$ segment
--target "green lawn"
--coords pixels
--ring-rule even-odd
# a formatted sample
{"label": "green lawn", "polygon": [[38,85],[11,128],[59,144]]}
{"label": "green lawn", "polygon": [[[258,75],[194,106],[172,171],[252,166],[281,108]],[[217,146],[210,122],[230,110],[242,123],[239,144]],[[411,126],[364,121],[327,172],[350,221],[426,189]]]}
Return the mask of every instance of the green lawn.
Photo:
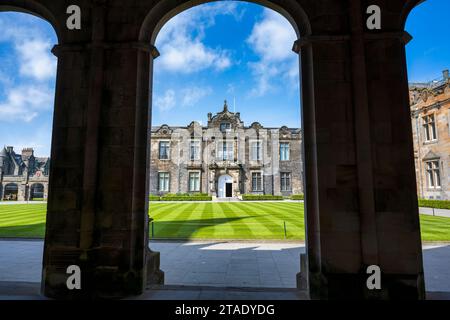
{"label": "green lawn", "polygon": [[304,240],[304,215],[303,204],[297,203],[254,202],[250,203],[214,203],[208,202],[206,203],[172,203],[168,204],[150,203],[150,215],[154,220],[154,236],[166,238],[189,238],[212,239],[285,239],[284,224],[286,222],[286,239]]}
{"label": "green lawn", "polygon": [[[290,202],[275,203],[271,202],[248,203],[242,202],[234,203],[167,203],[151,202],[150,207],[150,215],[154,220],[154,238],[211,239],[285,239],[284,224],[286,222],[287,240],[304,240],[304,217],[303,204]],[[0,237],[37,238],[43,238],[45,230],[45,204],[36,204],[32,205],[0,205]],[[424,241],[450,241],[450,218],[445,218],[421,215],[422,237]]]}

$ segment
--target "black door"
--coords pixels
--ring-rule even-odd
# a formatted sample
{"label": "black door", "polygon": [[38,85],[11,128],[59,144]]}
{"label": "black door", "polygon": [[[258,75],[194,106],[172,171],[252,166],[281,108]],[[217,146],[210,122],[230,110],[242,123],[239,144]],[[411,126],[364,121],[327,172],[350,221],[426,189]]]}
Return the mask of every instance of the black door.
{"label": "black door", "polygon": [[226,183],[226,196],[227,198],[232,197],[232,183]]}

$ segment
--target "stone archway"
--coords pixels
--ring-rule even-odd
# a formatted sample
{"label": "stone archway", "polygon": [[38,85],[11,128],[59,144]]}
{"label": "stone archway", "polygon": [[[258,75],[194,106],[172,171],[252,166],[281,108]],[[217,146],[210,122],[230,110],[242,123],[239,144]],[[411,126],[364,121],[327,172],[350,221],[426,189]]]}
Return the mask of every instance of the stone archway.
{"label": "stone archway", "polygon": [[18,201],[19,192],[19,188],[17,184],[15,183],[9,183],[5,185],[4,190],[4,198],[2,198],[6,201]]}
{"label": "stone archway", "polygon": [[30,190],[30,200],[39,199],[44,199],[44,194],[45,192],[44,185],[40,183],[35,183],[31,185]]}
{"label": "stone archway", "polygon": [[[231,176],[227,175],[223,175],[219,177],[218,182],[218,186],[217,190],[218,194],[218,198],[231,198],[233,195],[233,179]],[[231,186],[231,190],[229,190],[230,188]]]}
{"label": "stone archway", "polygon": [[[343,298],[425,298],[421,247],[404,46],[403,24],[408,13],[420,0],[377,0],[383,12],[383,30],[372,31],[365,28],[365,1],[305,0],[262,0],[256,2],[284,13],[297,28],[299,36],[294,48],[300,53],[302,86],[307,220],[308,278],[310,297],[325,299]],[[148,150],[152,57],[159,55],[151,40],[165,20],[184,9],[207,1],[172,0],[123,2],[73,0],[71,4],[79,4],[84,14],[82,30],[59,29],[60,43],[54,50],[59,59],[52,148],[52,160],[43,274],[43,291],[47,296],[59,298],[100,297],[124,297],[142,293],[149,278],[154,283],[161,280],[157,254],[148,251],[148,178]],[[66,8],[53,0],[10,0],[11,5],[38,5],[47,8],[59,26],[65,26]],[[383,291],[371,292],[366,289],[367,265],[379,265],[383,273]],[[69,291],[65,285],[67,266],[76,264],[83,269],[82,291]]]}

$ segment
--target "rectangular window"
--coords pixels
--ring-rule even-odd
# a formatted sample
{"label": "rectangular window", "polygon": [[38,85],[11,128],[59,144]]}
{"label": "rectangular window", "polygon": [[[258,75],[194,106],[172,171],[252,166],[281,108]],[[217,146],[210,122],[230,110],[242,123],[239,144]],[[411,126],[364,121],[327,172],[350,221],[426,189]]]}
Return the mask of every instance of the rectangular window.
{"label": "rectangular window", "polygon": [[437,136],[435,119],[435,115],[434,114],[432,115],[424,116],[423,118],[423,122],[424,132],[425,142],[428,142],[437,140]]}
{"label": "rectangular window", "polygon": [[259,172],[255,172],[253,173],[252,174],[252,191],[257,192],[259,192],[263,190],[262,185],[262,174]]}
{"label": "rectangular window", "polygon": [[290,147],[289,143],[280,143],[280,160],[283,161],[289,161],[290,159]]}
{"label": "rectangular window", "polygon": [[439,160],[433,160],[435,161],[430,161],[426,162],[426,173],[428,181],[428,187],[431,189],[437,189],[441,188],[441,180],[440,169]]}
{"label": "rectangular window", "polygon": [[223,141],[218,143],[217,158],[222,161],[233,161],[234,159],[234,143],[232,142],[227,142]]}
{"label": "rectangular window", "polygon": [[198,172],[190,172],[189,175],[189,191],[192,192],[199,192],[200,190],[200,173]]}
{"label": "rectangular window", "polygon": [[170,190],[169,184],[170,182],[170,174],[167,172],[161,172],[157,175],[159,175],[159,191],[162,192],[169,192]]}
{"label": "rectangular window", "polygon": [[281,191],[291,191],[291,173],[281,173]]}
{"label": "rectangular window", "polygon": [[251,157],[252,161],[260,161],[261,159],[261,142],[257,141],[259,142],[252,142],[251,145]]}
{"label": "rectangular window", "polygon": [[220,126],[220,130],[221,132],[225,132],[231,130],[231,124],[229,123],[221,123]]}
{"label": "rectangular window", "polygon": [[170,142],[166,142],[168,141],[164,142],[160,142],[159,145],[159,159],[162,160],[167,160],[169,159],[170,151]]}
{"label": "rectangular window", "polygon": [[192,161],[199,160],[200,160],[200,141],[191,141],[190,146],[190,158]]}

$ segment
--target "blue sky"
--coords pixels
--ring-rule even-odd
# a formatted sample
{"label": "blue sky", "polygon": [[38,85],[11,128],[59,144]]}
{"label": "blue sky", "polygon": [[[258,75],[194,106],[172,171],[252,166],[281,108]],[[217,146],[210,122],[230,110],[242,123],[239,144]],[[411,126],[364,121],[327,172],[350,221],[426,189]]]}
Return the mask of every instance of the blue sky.
{"label": "blue sky", "polygon": [[[283,17],[270,10],[254,4],[230,1],[213,3],[192,8],[173,18],[164,26],[157,38],[156,45],[162,55],[155,61],[154,72],[153,125],[186,125],[195,120],[205,124],[207,113],[221,111],[226,98],[232,111],[235,107],[247,125],[257,120],[266,126],[278,127],[285,125],[292,127],[300,126],[299,68],[297,55],[290,50],[296,37],[293,29]],[[56,59],[49,51],[57,41],[52,27],[45,21],[27,14],[2,12],[0,16],[0,125],[0,146],[13,144],[19,152],[23,147],[34,147],[38,156],[49,155],[50,151]],[[407,47],[409,77],[411,81],[426,81],[439,77],[443,69],[450,68],[450,44],[447,25],[450,0],[429,0],[414,10],[408,20],[406,28],[414,38]]]}

